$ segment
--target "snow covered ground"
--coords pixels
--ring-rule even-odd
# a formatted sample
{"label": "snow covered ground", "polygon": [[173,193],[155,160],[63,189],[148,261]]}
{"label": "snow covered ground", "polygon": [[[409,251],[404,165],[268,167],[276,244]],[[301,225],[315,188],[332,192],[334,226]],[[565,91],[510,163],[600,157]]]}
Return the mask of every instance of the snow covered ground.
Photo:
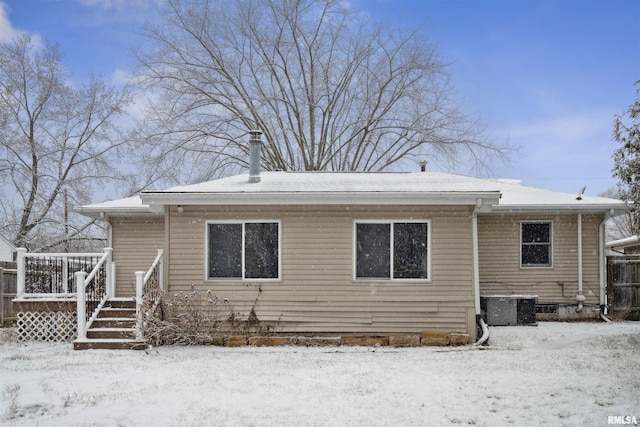
{"label": "snow covered ground", "polygon": [[485,426],[516,425],[608,426],[609,416],[635,416],[640,422],[640,322],[589,323],[542,323],[535,327],[491,327],[490,347],[482,350],[469,348],[282,347],[276,348],[162,347],[146,352],[97,350],[73,351],[70,344],[31,343],[22,345],[10,339],[6,329],[0,332],[0,424],[7,426],[207,426],[211,425],[290,426],[407,426],[467,424]]}

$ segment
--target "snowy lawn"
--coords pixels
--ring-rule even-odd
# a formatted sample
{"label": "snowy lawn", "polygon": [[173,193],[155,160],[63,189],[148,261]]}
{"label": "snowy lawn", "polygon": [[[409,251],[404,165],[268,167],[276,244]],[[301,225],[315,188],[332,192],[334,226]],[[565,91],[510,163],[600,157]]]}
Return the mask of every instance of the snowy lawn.
{"label": "snowy lawn", "polygon": [[146,352],[95,350],[73,351],[71,344],[30,343],[21,345],[7,338],[7,330],[0,330],[0,410],[0,424],[7,426],[146,426],[271,425],[276,426],[375,425],[406,426],[466,424],[491,426],[510,425],[526,426],[555,425],[606,426],[609,416],[634,416],[640,420],[640,323],[543,323],[535,327],[491,327],[490,347],[482,350],[467,348],[282,347],[276,348],[162,347]]}

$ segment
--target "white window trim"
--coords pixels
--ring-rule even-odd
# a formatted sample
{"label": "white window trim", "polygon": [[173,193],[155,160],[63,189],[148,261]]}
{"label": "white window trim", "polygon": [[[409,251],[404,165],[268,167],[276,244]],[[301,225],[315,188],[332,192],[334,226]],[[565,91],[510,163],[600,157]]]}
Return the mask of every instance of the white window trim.
{"label": "white window trim", "polygon": [[[519,261],[521,269],[554,269],[554,224],[552,220],[521,220],[519,227]],[[534,264],[522,264],[522,246],[523,248],[522,233],[523,229],[522,228],[523,224],[530,224],[532,223],[539,223],[550,224],[550,234],[549,238],[550,240],[549,244],[550,252],[549,256],[550,260],[550,264],[542,264],[538,265]]]}
{"label": "white window trim", "polygon": [[[352,271],[352,278],[354,282],[411,282],[432,283],[432,257],[431,244],[432,228],[430,219],[395,219],[391,220],[385,219],[355,219],[352,225],[352,258],[353,262]],[[394,223],[427,223],[427,278],[393,278],[394,271],[393,268],[394,264],[393,260],[394,254],[393,244],[394,238]],[[357,277],[357,224],[390,224],[390,272],[390,278],[375,278]]]}
{"label": "white window trim", "polygon": [[[282,282],[282,220],[267,219],[251,220],[209,220],[205,222],[205,249],[204,272],[204,280],[210,282],[231,281],[254,282]],[[245,223],[278,223],[278,278],[245,278]],[[213,278],[209,277],[209,224],[242,224],[242,256],[241,261],[242,277]]]}

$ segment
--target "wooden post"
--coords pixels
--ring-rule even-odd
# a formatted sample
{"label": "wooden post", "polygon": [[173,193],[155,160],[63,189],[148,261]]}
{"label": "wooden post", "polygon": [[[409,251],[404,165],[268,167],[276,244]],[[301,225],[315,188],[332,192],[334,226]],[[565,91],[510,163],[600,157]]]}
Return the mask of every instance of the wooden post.
{"label": "wooden post", "polygon": [[160,256],[158,267],[158,284],[160,292],[161,294],[164,290],[164,261],[163,256],[164,250],[162,249],[157,249],[159,258]]}
{"label": "wooden post", "polygon": [[24,248],[16,248],[17,256],[17,293],[16,298],[19,300],[24,299],[25,295],[25,281],[26,277],[25,266],[25,258],[27,250]]}
{"label": "wooden post", "polygon": [[75,278],[77,293],[77,324],[78,340],[86,340],[86,325],[87,327],[86,318],[86,304],[85,281],[87,273],[83,271],[75,272]]}
{"label": "wooden post", "polygon": [[4,318],[5,314],[4,303],[4,291],[5,285],[4,274],[4,270],[1,266],[0,269],[0,327],[4,327]]}
{"label": "wooden post", "polygon": [[111,262],[111,288],[108,292],[108,298],[113,298],[115,297],[116,283],[116,263]]}
{"label": "wooden post", "polygon": [[136,316],[137,320],[136,325],[136,335],[139,340],[143,337],[143,317],[141,312],[142,308],[143,296],[143,290],[145,271],[135,271],[136,281]]}
{"label": "wooden post", "polygon": [[105,290],[107,298],[113,298],[113,292],[114,288],[113,283],[114,280],[112,264],[112,256],[113,248],[108,247],[104,248],[104,252],[108,255],[105,261],[106,283],[106,288]]}
{"label": "wooden post", "polygon": [[69,267],[68,269],[69,260],[67,256],[63,256],[62,259],[63,262],[62,267],[62,292],[66,294],[68,293],[68,279]]}

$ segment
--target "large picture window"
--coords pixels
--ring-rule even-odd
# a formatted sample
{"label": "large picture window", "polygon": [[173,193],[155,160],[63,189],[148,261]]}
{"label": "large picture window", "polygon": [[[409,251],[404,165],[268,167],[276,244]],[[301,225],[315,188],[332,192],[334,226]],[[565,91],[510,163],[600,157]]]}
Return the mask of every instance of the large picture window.
{"label": "large picture window", "polygon": [[225,222],[215,223],[211,222],[207,224],[207,259],[208,263],[207,274],[208,279],[279,279],[280,273],[280,245],[279,222]]}
{"label": "large picture window", "polygon": [[355,223],[355,278],[360,279],[364,278],[373,279],[429,279],[429,221],[413,222],[370,222],[360,221]]}
{"label": "large picture window", "polygon": [[521,222],[521,267],[552,267],[552,223],[549,221],[537,221],[535,222]]}

